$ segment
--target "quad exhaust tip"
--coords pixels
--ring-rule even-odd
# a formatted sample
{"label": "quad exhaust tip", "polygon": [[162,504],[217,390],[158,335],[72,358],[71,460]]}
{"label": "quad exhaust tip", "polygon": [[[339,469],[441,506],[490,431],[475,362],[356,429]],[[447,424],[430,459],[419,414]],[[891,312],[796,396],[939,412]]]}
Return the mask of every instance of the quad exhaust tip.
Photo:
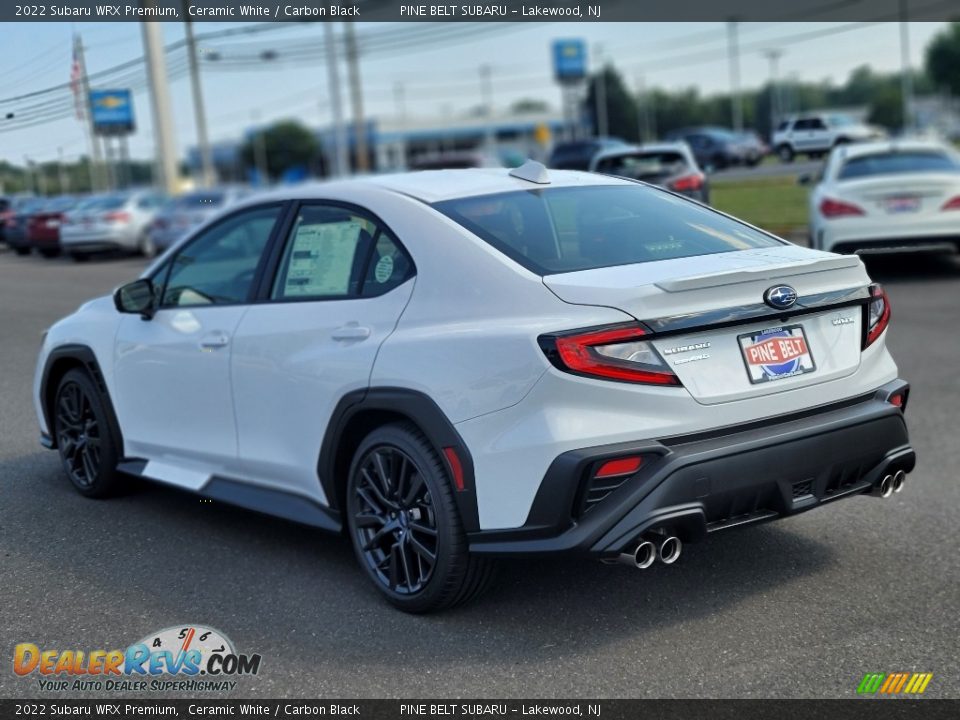
{"label": "quad exhaust tip", "polygon": [[632,552],[621,553],[618,559],[623,563],[639,569],[644,569],[648,568],[653,564],[657,557],[657,550],[654,544],[649,541],[645,540],[640,542]]}
{"label": "quad exhaust tip", "polygon": [[679,538],[675,536],[667,536],[661,540],[658,551],[658,555],[661,562],[668,565],[672,564],[678,560],[682,551],[682,544]]}
{"label": "quad exhaust tip", "polygon": [[900,493],[904,486],[906,478],[906,473],[902,470],[898,470],[893,476],[892,484],[893,492],[896,493]]}

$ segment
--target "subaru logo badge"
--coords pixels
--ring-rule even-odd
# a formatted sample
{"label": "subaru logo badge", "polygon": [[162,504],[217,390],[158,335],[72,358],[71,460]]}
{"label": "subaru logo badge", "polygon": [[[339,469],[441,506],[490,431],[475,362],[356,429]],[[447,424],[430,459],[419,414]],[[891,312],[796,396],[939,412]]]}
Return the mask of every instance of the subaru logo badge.
{"label": "subaru logo badge", "polygon": [[776,309],[786,309],[792,306],[796,303],[798,297],[795,289],[787,285],[779,285],[767,289],[763,297],[766,304]]}

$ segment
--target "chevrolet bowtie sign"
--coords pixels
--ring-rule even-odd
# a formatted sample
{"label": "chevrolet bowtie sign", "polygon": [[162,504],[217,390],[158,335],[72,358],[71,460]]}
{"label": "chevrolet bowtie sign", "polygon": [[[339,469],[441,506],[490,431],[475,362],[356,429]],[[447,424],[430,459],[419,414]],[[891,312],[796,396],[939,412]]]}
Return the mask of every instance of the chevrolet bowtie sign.
{"label": "chevrolet bowtie sign", "polygon": [[90,106],[95,132],[102,135],[119,135],[133,132],[135,127],[134,118],[132,95],[130,90],[90,90]]}

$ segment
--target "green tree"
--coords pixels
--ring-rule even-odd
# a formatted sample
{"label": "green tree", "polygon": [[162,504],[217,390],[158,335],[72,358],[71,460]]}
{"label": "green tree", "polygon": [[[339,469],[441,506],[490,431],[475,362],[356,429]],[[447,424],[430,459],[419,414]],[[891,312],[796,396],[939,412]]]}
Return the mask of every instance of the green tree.
{"label": "green tree", "polygon": [[[285,120],[273,124],[265,129],[263,140],[267,162],[267,173],[272,178],[277,178],[290,168],[305,166],[309,168],[315,165],[319,148],[316,138],[310,130],[296,120]],[[256,135],[251,135],[241,147],[241,158],[247,167],[254,167],[256,163]]]}
{"label": "green tree", "polygon": [[953,22],[933,39],[926,51],[925,65],[927,74],[937,88],[948,88],[952,94],[960,94],[960,22]]}
{"label": "green tree", "polygon": [[513,103],[510,108],[512,113],[517,115],[528,114],[538,114],[548,112],[550,108],[549,104],[545,101],[533,98],[521,98]]}
{"label": "green tree", "polygon": [[[607,116],[607,134],[636,142],[639,138],[639,134],[636,99],[627,90],[619,73],[612,66],[607,66],[601,71],[605,84]],[[590,78],[585,108],[593,128],[598,129],[596,96],[600,74],[597,73]]]}
{"label": "green tree", "polygon": [[870,111],[868,117],[868,122],[886,127],[891,130],[900,129],[903,125],[903,106],[899,89],[891,88],[886,88],[875,95],[870,105]]}

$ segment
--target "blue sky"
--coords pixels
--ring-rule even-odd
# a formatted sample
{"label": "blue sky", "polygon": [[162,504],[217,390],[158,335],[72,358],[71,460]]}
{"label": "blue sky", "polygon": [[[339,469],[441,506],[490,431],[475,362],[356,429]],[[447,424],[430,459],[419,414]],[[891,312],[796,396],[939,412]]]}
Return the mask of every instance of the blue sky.
{"label": "blue sky", "polygon": [[[461,114],[481,103],[480,65],[490,65],[496,108],[503,109],[520,97],[540,98],[559,108],[559,91],[552,79],[549,47],[553,38],[582,37],[623,73],[627,81],[670,89],[697,87],[705,94],[729,89],[728,65],[724,57],[726,30],[724,23],[644,23],[514,24],[486,28],[453,44],[424,44],[395,53],[370,54],[362,59],[364,102],[368,117],[397,115],[396,85],[403,83],[406,113],[409,118],[439,118]],[[865,63],[882,72],[900,69],[899,27],[893,22],[835,32],[836,23],[745,23],[740,26],[742,88],[756,87],[767,81],[770,67],[761,50],[781,47],[780,77],[842,82],[853,68]],[[237,138],[258,116],[265,121],[293,116],[312,126],[330,123],[325,66],[319,59],[306,64],[268,63],[261,69],[243,71],[203,70],[203,83],[212,140]],[[5,23],[0,29],[0,100],[65,82],[69,79],[72,32],[80,32],[87,50],[87,67],[91,73],[142,55],[141,29],[137,23]],[[24,154],[37,161],[55,160],[59,148],[69,160],[88,151],[82,126],[72,117],[32,128],[0,133],[0,158],[22,164]],[[196,141],[188,80],[183,78],[170,82],[179,153]],[[323,37],[321,24],[290,24],[274,31],[235,41],[273,47],[282,55],[285,43]],[[154,152],[148,96],[139,92],[134,98],[139,131],[130,139],[131,156],[145,158]],[[923,49],[942,23],[910,23],[911,63],[921,65]],[[165,23],[165,41],[172,42],[184,37],[181,23]],[[239,24],[201,23],[195,32],[210,32]],[[386,30],[387,24],[358,24],[357,33]],[[410,23],[391,26],[399,33],[412,30]],[[436,23],[437,36],[442,38],[445,26]]]}

